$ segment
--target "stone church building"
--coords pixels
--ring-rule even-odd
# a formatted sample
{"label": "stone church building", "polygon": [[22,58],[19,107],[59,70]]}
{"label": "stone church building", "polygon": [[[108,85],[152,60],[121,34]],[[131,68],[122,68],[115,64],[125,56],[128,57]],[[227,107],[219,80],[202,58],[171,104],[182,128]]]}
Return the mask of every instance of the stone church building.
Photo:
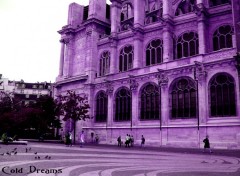
{"label": "stone church building", "polygon": [[[59,33],[61,37],[61,48],[59,74],[56,79],[54,95],[65,94],[70,89],[78,94],[87,96],[91,108],[89,113],[92,118],[85,121],[78,121],[77,126],[78,133],[84,129],[88,142],[91,138],[91,133],[98,134],[101,143],[116,144],[118,135],[124,140],[127,133],[134,136],[136,146],[140,143],[143,134],[147,145],[156,146],[203,147],[203,140],[208,134],[212,148],[240,148],[240,108],[239,77],[235,57],[238,51],[240,36],[239,38],[240,19],[239,0],[111,0],[111,4],[106,4],[106,0],[89,0],[89,6],[82,6],[76,3],[69,4],[67,25],[63,26]],[[64,122],[65,131],[72,130],[72,123]]]}

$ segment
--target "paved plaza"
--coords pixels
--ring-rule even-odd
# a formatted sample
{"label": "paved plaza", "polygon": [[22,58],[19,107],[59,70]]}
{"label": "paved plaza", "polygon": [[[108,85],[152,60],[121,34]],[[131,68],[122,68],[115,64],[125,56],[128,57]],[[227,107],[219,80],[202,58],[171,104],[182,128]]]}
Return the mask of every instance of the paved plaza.
{"label": "paved plaza", "polygon": [[88,145],[81,148],[77,145],[71,147],[67,147],[63,144],[37,143],[32,142],[27,145],[0,145],[0,176],[55,176],[164,176],[236,176],[240,176],[240,152],[236,150],[234,151],[225,151],[215,150],[213,154],[204,153],[200,150],[183,149],[153,148],[142,148],[138,147],[132,148],[120,148],[116,146]]}

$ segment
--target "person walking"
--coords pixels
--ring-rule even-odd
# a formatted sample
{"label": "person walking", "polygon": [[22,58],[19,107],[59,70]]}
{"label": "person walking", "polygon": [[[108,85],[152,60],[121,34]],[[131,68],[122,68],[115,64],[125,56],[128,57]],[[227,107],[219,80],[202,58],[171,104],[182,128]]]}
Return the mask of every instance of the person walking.
{"label": "person walking", "polygon": [[210,153],[212,153],[210,146],[209,138],[208,134],[204,140],[203,139],[204,147],[204,151],[203,151],[204,153],[207,149],[209,152]]}
{"label": "person walking", "polygon": [[142,134],[141,141],[141,147],[144,147],[145,141],[145,139],[143,135]]}
{"label": "person walking", "polygon": [[130,137],[131,147],[133,147],[134,143],[134,138],[132,134]]}
{"label": "person walking", "polygon": [[99,142],[99,138],[98,134],[96,134],[95,139],[96,144],[100,143]]}
{"label": "person walking", "polygon": [[79,138],[80,140],[80,147],[83,147],[84,139],[84,132],[83,130],[80,134]]}
{"label": "person walking", "polygon": [[128,133],[126,136],[125,147],[130,147],[130,144],[129,146],[130,142],[130,135]]}
{"label": "person walking", "polygon": [[69,132],[69,146],[72,146],[72,134],[73,133]]}
{"label": "person walking", "polygon": [[117,139],[118,145],[118,147],[121,147],[122,141],[121,142],[121,137],[120,135]]}

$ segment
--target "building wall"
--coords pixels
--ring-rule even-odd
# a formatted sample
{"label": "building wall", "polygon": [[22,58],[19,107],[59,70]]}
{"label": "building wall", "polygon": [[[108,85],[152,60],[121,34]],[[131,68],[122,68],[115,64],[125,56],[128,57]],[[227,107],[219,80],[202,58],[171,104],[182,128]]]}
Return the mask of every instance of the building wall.
{"label": "building wall", "polygon": [[[91,109],[90,114],[93,118],[86,121],[78,122],[78,131],[85,130],[87,134],[87,137],[90,141],[90,133],[93,132],[99,135],[101,143],[115,144],[119,135],[125,138],[126,134],[130,134],[134,136],[136,144],[140,144],[141,135],[145,136],[147,145],[162,146],[203,147],[202,141],[206,135],[210,136],[211,146],[215,148],[240,148],[240,122],[239,109],[240,105],[239,98],[239,81],[234,58],[237,52],[236,43],[236,35],[232,35],[233,47],[214,51],[212,37],[217,28],[223,25],[233,25],[232,8],[232,4],[225,4],[210,8],[208,0],[197,0],[194,12],[176,16],[174,15],[182,0],[162,1],[162,16],[155,22],[149,24],[145,24],[145,8],[147,8],[147,2],[151,8],[156,1],[134,0],[130,1],[112,0],[111,9],[111,20],[104,18],[106,1],[91,1],[89,7],[89,15],[86,21],[77,22],[73,24],[69,23],[60,30],[62,47],[61,51],[59,75],[56,80],[55,95],[66,93],[67,90],[73,90],[80,94],[85,94],[88,96]],[[172,85],[177,78],[189,78],[194,81],[194,70],[197,69],[198,79],[197,85],[198,89],[198,104],[199,124],[198,118],[182,119],[173,119],[171,112],[172,108],[170,96]],[[226,117],[211,117],[210,112],[209,82],[217,73],[226,73],[230,75],[234,78],[236,101],[236,116]],[[140,97],[142,89],[148,83],[152,83],[158,86],[161,93],[161,118],[157,120],[140,120]],[[176,49],[173,40],[186,32],[194,32],[198,34],[199,46],[199,54],[192,56],[176,59]],[[131,90],[132,100],[132,109],[131,120],[119,122],[115,122],[115,98],[118,91],[121,87],[125,87]],[[153,39],[161,39],[163,42],[163,63],[146,66],[146,47]],[[108,98],[108,116],[106,122],[95,122],[96,110],[96,96],[101,91],[107,92]],[[133,69],[123,72],[119,72],[119,55],[122,48],[127,45],[132,45],[134,49]],[[131,28],[128,30],[121,30],[121,25],[129,21],[120,22],[121,8],[131,2],[132,11],[130,14],[135,18],[129,18]],[[100,62],[101,54],[105,51],[110,51],[110,72],[104,76],[99,75]],[[106,37],[98,37],[103,35],[105,28],[111,28],[111,35]],[[72,130],[71,126],[67,125],[65,130]],[[232,3],[237,6],[237,1],[233,0]]]}

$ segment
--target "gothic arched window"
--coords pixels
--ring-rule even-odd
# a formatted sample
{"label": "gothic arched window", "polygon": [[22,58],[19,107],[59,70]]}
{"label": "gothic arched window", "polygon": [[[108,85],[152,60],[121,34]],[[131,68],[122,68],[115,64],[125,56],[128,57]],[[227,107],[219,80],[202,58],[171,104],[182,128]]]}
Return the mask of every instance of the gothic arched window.
{"label": "gothic arched window", "polygon": [[126,88],[122,88],[116,93],[115,104],[115,121],[129,121],[131,118],[131,107],[132,97],[130,91]]}
{"label": "gothic arched window", "polygon": [[182,0],[178,6],[176,12],[175,11],[175,16],[178,16],[184,14],[190,13],[194,11],[196,4],[196,0]]}
{"label": "gothic arched window", "polygon": [[132,7],[130,3],[126,3],[125,6],[124,4],[121,10],[121,18],[120,16],[121,24],[121,29],[119,30],[124,31],[130,29],[133,25],[133,11]]}
{"label": "gothic arched window", "polygon": [[121,49],[119,59],[119,71],[121,72],[126,71],[132,68],[133,68],[133,60],[134,56],[133,53],[134,55],[134,50],[132,45],[128,45]]}
{"label": "gothic arched window", "polygon": [[147,0],[146,3],[146,9],[145,7],[146,13],[145,24],[148,24],[156,22],[160,20],[161,17],[162,19],[163,10],[163,6],[162,2],[155,1],[151,1]]}
{"label": "gothic arched window", "polygon": [[232,39],[233,31],[233,27],[229,25],[225,25],[220,27],[214,32],[213,37],[213,51],[215,51],[225,48],[231,48],[233,46]]}
{"label": "gothic arched window", "polygon": [[149,84],[145,86],[141,93],[141,114],[140,119],[143,120],[152,120],[159,119],[160,115],[160,94],[159,90],[157,86],[150,83]]}
{"label": "gothic arched window", "polygon": [[105,122],[107,121],[108,113],[108,97],[106,93],[102,91],[98,93],[96,97],[96,114],[95,121],[98,122]]}
{"label": "gothic arched window", "polygon": [[236,97],[235,90],[235,84],[234,80],[230,75],[222,73],[215,75],[211,80],[209,84],[210,98],[210,105],[211,115],[212,117],[223,116],[235,116],[236,114],[236,110],[235,95]]}
{"label": "gothic arched window", "polygon": [[153,40],[147,45],[146,52],[146,66],[152,65],[160,63],[164,62],[163,61],[163,44],[162,40],[158,39],[154,40]]}
{"label": "gothic arched window", "polygon": [[192,55],[197,55],[199,52],[199,43],[198,34],[194,32],[187,32],[189,33],[185,33],[179,37],[178,38],[176,42],[177,52],[177,59],[185,57],[194,56]]}
{"label": "gothic arched window", "polygon": [[99,70],[99,76],[104,76],[108,74],[110,70],[110,52],[108,51],[106,51],[101,54],[101,55],[99,67],[100,67]]}
{"label": "gothic arched window", "polygon": [[171,103],[172,107],[171,111],[172,117],[173,119],[190,118],[195,118],[196,116],[196,110],[197,106],[196,105],[197,95],[197,91],[195,82],[192,79],[188,78],[183,78],[179,79],[173,83],[171,93],[170,91],[171,97]]}
{"label": "gothic arched window", "polygon": [[220,5],[225,4],[231,4],[231,0],[210,0],[209,3],[210,8],[211,7]]}

